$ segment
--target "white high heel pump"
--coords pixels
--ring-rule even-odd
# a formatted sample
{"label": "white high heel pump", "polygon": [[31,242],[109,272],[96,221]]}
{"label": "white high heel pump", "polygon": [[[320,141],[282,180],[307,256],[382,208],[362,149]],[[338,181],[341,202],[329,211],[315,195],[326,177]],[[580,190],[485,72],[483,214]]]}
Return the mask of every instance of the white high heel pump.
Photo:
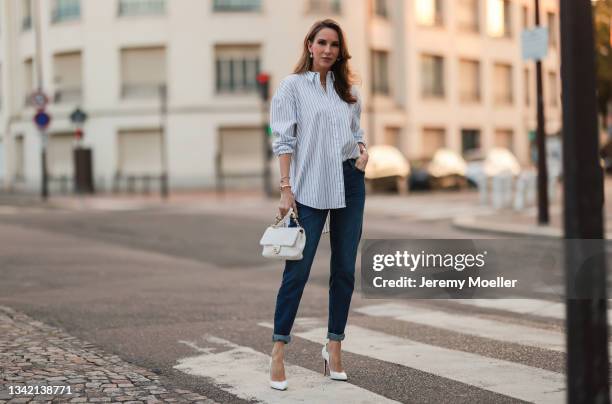
{"label": "white high heel pump", "polygon": [[[274,381],[270,379],[270,387],[273,389],[284,391],[288,388],[288,383],[286,379],[282,381]],[[269,373],[271,376],[272,357],[270,360],[270,371]]]}
{"label": "white high heel pump", "polygon": [[322,349],[322,354],[324,361],[324,375],[329,375],[332,380],[343,381],[349,380],[345,372],[336,372],[332,370],[329,365],[329,353],[327,350],[327,344],[325,344]]}

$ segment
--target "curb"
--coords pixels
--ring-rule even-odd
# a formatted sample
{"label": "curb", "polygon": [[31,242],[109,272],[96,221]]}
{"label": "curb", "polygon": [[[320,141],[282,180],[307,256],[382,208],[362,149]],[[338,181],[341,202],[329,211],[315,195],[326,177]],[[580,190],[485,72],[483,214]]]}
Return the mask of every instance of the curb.
{"label": "curb", "polygon": [[[556,239],[564,238],[562,229],[555,227],[532,225],[510,224],[500,224],[490,221],[484,220],[486,216],[476,217],[478,216],[468,216],[466,217],[457,217],[452,220],[453,227],[463,230],[483,232],[487,233],[504,235],[519,236],[527,236],[535,238]],[[612,231],[605,233],[605,239],[612,240]]]}

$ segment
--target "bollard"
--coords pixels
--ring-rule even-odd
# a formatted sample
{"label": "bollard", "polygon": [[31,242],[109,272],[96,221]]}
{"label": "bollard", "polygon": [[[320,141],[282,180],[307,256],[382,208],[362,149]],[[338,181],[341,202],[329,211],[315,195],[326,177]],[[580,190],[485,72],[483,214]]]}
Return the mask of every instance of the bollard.
{"label": "bollard", "polygon": [[511,173],[507,173],[502,174],[503,182],[503,207],[508,208],[512,206],[513,186],[514,179]]}
{"label": "bollard", "polygon": [[524,210],[526,203],[526,198],[527,178],[524,173],[521,173],[517,179],[516,184],[515,196],[514,201],[514,210],[519,211]]}
{"label": "bollard", "polygon": [[492,204],[495,209],[501,209],[503,205],[503,179],[498,175],[492,177],[492,187],[491,191]]}
{"label": "bollard", "polygon": [[488,202],[488,179],[485,173],[480,173],[476,179],[476,183],[479,191],[480,204],[485,206]]}
{"label": "bollard", "polygon": [[531,206],[535,204],[536,198],[536,190],[537,182],[536,184],[537,176],[535,173],[530,171],[526,175],[526,205]]}

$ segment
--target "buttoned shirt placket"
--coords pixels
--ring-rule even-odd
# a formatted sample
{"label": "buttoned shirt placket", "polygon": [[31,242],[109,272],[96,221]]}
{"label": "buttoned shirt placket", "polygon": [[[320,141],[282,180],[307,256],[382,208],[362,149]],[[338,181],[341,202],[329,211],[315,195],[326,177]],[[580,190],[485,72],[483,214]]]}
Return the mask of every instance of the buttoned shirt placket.
{"label": "buttoned shirt placket", "polygon": [[[337,152],[335,155],[336,160],[334,165],[335,169],[334,176],[336,180],[336,184],[340,184],[336,188],[336,192],[335,199],[338,200],[342,207],[346,207],[344,187],[344,179],[342,163],[341,148],[338,141],[339,134],[337,129],[337,124],[330,112],[330,115],[325,117],[328,119],[328,127],[330,131],[329,136],[325,136],[326,140],[332,144],[328,146]],[[314,84],[318,87],[319,91],[322,95],[328,111],[334,111],[331,99],[335,94],[333,83],[333,73],[329,71],[326,78],[326,88],[323,88],[320,78],[320,73],[316,72],[313,76],[314,80]]]}

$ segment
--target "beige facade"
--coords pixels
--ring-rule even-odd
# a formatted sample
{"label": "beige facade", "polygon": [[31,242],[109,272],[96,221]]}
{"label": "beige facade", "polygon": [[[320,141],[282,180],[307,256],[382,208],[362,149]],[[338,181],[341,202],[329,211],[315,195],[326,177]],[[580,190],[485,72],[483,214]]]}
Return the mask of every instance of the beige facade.
{"label": "beige facade", "polygon": [[[484,150],[497,145],[509,146],[525,165],[529,161],[527,132],[535,128],[535,76],[533,63],[521,60],[520,34],[527,14],[529,27],[533,25],[532,0],[165,0],[12,0],[0,2],[0,116],[1,172],[5,187],[35,190],[40,180],[41,139],[31,120],[36,110],[25,101],[40,82],[52,101],[47,108],[53,119],[48,131],[49,169],[52,176],[72,176],[70,124],[69,113],[78,105],[89,114],[83,143],[94,150],[94,171],[100,187],[108,190],[117,176],[155,176],[161,172],[162,150],[166,153],[170,183],[173,188],[214,187],[219,171],[231,176],[225,185],[259,185],[264,160],[262,123],[264,115],[253,78],[261,70],[272,76],[272,89],[290,73],[301,52],[302,38],[314,20],[329,17],[339,20],[347,35],[353,68],[360,78],[364,104],[362,121],[368,144],[387,143],[396,145],[411,160],[427,159],[437,147],[446,146],[462,152],[478,146]],[[548,133],[560,130],[559,34],[555,33],[543,68]],[[542,24],[559,25],[555,0],[542,0]],[[33,27],[39,4],[41,19],[41,81],[38,77],[36,43]],[[168,115],[161,121],[159,85],[168,85]]]}

